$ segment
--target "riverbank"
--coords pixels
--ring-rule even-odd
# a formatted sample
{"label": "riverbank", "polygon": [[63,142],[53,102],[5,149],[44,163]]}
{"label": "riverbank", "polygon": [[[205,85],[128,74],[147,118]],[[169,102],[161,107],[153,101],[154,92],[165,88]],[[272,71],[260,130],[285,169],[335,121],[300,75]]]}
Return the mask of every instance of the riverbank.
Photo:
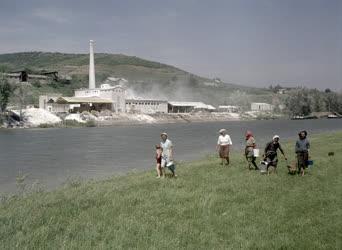
{"label": "riverbank", "polygon": [[[55,249],[66,248],[86,249],[95,248],[118,248],[159,249],[163,248],[210,249],[245,249],[250,248],[277,249],[281,248],[298,249],[339,249],[341,245],[341,222],[342,168],[342,132],[311,136],[313,167],[305,177],[288,176],[284,161],[281,158],[277,175],[263,176],[256,172],[246,170],[246,163],[239,153],[232,153],[230,167],[221,167],[216,157],[210,157],[191,163],[178,164],[177,169],[178,178],[156,179],[154,171],[128,174],[120,177],[113,177],[106,180],[86,183],[72,181],[66,186],[51,192],[42,191],[21,196],[4,198],[0,207],[0,243],[3,248]],[[284,146],[289,158],[294,160],[292,139]],[[334,156],[327,156],[330,151],[335,152]]]}
{"label": "riverbank", "polygon": [[[74,114],[66,114],[56,115],[46,110],[34,108],[22,110],[23,121],[19,122],[15,121],[8,125],[6,123],[3,127],[18,128],[33,128],[37,127],[41,128],[62,127],[98,127],[122,125],[155,124],[189,123],[200,122],[214,122],[231,121],[254,120],[266,120],[284,118],[284,115],[278,115],[268,112],[251,112],[253,111],[239,113],[219,112],[202,112],[202,111],[190,113],[166,113],[168,114],[158,113],[152,114],[114,113],[110,111],[96,112],[85,112]],[[18,119],[20,112],[15,110],[11,112]]]}

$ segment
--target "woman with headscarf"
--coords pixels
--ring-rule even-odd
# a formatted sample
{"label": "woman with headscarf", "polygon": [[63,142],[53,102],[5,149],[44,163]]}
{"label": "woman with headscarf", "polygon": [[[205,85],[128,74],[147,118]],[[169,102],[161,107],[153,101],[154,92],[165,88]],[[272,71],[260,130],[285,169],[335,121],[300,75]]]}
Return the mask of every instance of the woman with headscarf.
{"label": "woman with headscarf", "polygon": [[272,166],[275,173],[277,167],[278,161],[278,156],[277,154],[278,148],[284,157],[286,161],[287,159],[284,152],[279,142],[280,137],[278,135],[274,135],[271,142],[267,143],[264,152],[264,156],[267,163],[267,169],[269,174],[271,168]]}
{"label": "woman with headscarf", "polygon": [[247,160],[248,164],[248,169],[250,170],[252,169],[252,165],[254,166],[255,170],[257,170],[259,169],[255,162],[256,158],[254,155],[254,150],[256,146],[256,142],[251,131],[247,131],[245,137],[246,142],[245,149],[245,156]]}
{"label": "woman with headscarf", "polygon": [[303,177],[305,174],[305,170],[308,166],[310,144],[307,138],[307,131],[303,130],[298,133],[299,138],[296,142],[295,146],[295,150],[297,157],[298,174],[301,174]]}
{"label": "woman with headscarf", "polygon": [[225,160],[226,160],[226,165],[229,165],[229,155],[230,147],[232,144],[232,142],[230,136],[226,133],[226,129],[221,129],[219,132],[220,136],[219,134],[217,145],[217,149],[219,153],[219,156],[222,160],[221,165],[223,165]]}

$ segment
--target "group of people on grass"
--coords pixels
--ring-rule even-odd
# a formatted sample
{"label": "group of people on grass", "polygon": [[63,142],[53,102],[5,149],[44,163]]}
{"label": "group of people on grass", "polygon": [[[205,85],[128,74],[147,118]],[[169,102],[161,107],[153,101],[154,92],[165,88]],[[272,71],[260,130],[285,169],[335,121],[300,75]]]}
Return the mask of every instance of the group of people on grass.
{"label": "group of people on grass", "polygon": [[[296,142],[295,146],[295,150],[297,161],[294,163],[297,170],[298,174],[305,175],[305,169],[307,169],[309,161],[309,156],[310,144],[307,138],[307,132],[304,130],[298,133],[299,138]],[[267,143],[264,149],[264,152],[262,156],[267,169],[267,173],[275,172],[277,167],[278,161],[278,148],[281,153],[287,162],[287,158],[284,151],[281,146],[280,141],[279,143],[280,138],[278,135],[274,135],[271,141]],[[244,155],[247,161],[249,170],[255,169],[256,170],[260,170],[256,162],[256,141],[251,131],[247,131],[245,135],[245,146]],[[232,142],[229,136],[224,128],[219,131],[220,135],[217,144],[217,148],[219,152],[219,155],[222,160],[222,166],[225,161],[227,166],[229,163],[229,153]],[[288,164],[288,167],[291,168],[291,165]]]}
{"label": "group of people on grass", "polygon": [[[160,144],[156,145],[157,175],[157,179],[165,175],[165,168],[168,168],[172,172],[172,176],[176,176],[175,171],[175,166],[173,160],[173,143],[168,139],[168,135],[165,132],[161,134],[161,140]],[[295,146],[295,150],[297,161],[294,162],[297,173],[303,176],[305,175],[305,169],[308,169],[310,144],[307,138],[307,132],[304,130],[298,133],[299,138],[296,142]],[[279,135],[274,135],[271,141],[266,144],[262,157],[267,169],[267,173],[276,172],[278,161],[278,148],[281,153],[286,161],[288,161],[279,141],[280,139]],[[221,165],[230,165],[229,157],[230,149],[232,145],[232,141],[226,129],[220,129],[216,148],[221,159]],[[251,131],[247,131],[245,135],[245,145],[244,156],[247,161],[249,170],[255,169],[256,170],[260,170],[256,162],[257,156],[256,141]],[[290,173],[290,165],[287,163]]]}

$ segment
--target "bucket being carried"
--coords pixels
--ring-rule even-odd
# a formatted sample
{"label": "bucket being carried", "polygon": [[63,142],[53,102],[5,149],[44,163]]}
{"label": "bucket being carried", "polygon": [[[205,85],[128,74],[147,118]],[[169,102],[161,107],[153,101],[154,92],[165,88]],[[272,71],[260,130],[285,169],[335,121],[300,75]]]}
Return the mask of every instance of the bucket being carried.
{"label": "bucket being carried", "polygon": [[266,174],[267,172],[267,165],[268,165],[267,161],[261,161],[259,167],[261,175],[262,174]]}
{"label": "bucket being carried", "polygon": [[259,149],[253,149],[253,153],[254,157],[259,157]]}

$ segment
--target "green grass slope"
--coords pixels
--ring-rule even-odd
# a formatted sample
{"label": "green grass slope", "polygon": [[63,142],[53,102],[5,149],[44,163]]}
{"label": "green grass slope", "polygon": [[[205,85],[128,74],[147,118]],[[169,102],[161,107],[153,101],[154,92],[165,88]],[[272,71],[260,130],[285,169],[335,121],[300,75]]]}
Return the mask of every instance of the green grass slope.
{"label": "green grass slope", "polygon": [[[209,157],[197,162],[177,165],[178,178],[156,179],[154,171],[134,173],[121,177],[114,177],[107,180],[65,187],[52,192],[43,192],[32,194],[22,198],[12,198],[3,202],[0,206],[0,244],[3,249],[180,249],[341,249],[342,229],[342,167],[342,132],[333,134],[311,137],[313,159],[316,163],[305,177],[287,175],[287,171],[284,161],[280,161],[278,175],[264,176],[255,171],[247,171],[245,162],[240,153],[232,153],[231,166],[223,168],[216,157]],[[289,157],[293,158],[293,140],[284,146]],[[328,151],[335,151],[335,157],[328,157]]]}

